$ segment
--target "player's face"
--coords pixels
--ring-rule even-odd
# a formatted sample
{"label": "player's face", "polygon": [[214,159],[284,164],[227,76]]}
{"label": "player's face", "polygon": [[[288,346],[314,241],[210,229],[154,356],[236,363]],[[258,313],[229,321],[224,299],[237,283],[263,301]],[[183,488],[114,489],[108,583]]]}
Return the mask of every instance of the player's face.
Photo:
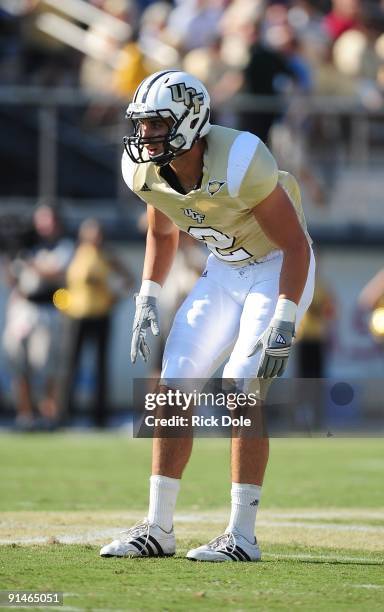
{"label": "player's face", "polygon": [[141,138],[148,140],[144,145],[144,147],[147,151],[150,158],[154,157],[163,153],[164,151],[164,146],[162,140],[168,133],[170,124],[170,120],[158,118],[151,119],[143,119],[139,121],[139,130]]}

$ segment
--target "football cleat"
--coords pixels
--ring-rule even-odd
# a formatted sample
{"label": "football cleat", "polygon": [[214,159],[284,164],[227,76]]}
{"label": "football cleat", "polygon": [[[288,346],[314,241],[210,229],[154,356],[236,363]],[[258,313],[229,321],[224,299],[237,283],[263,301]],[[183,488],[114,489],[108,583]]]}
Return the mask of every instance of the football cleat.
{"label": "football cleat", "polygon": [[162,557],[173,556],[175,553],[175,537],[173,529],[169,533],[160,528],[158,525],[151,524],[146,519],[144,522],[136,525],[128,530],[121,532],[121,537],[102,547],[100,551],[100,556],[105,557]]}
{"label": "football cleat", "polygon": [[261,558],[261,553],[255,538],[254,543],[250,543],[247,539],[237,533],[229,532],[231,533],[225,533],[214,539],[207,544],[191,550],[187,553],[187,559],[194,561],[222,562],[227,561],[259,561]]}

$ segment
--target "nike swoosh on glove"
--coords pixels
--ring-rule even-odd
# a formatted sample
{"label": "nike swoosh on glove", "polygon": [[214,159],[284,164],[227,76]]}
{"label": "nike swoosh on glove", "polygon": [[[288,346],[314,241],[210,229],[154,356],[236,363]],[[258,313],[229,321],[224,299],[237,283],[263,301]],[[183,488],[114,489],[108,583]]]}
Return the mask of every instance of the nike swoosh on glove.
{"label": "nike swoosh on glove", "polygon": [[156,298],[148,296],[137,295],[135,296],[136,304],[136,309],[132,331],[133,332],[131,346],[131,359],[132,363],[136,362],[137,355],[138,351],[144,361],[147,362],[150,354],[150,350],[145,340],[147,329],[150,327],[154,336],[158,336],[160,332],[159,325],[159,319]]}
{"label": "nike swoosh on glove", "polygon": [[257,375],[258,378],[272,378],[281,376],[286,368],[294,336],[295,330],[295,324],[291,322],[277,320],[273,320],[265,332],[260,336],[248,357],[255,355],[260,350],[262,351],[260,363]]}

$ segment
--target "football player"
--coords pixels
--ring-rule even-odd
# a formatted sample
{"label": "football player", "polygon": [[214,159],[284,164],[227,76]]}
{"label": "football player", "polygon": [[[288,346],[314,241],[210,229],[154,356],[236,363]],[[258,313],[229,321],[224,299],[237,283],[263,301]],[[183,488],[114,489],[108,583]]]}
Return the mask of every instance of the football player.
{"label": "football player", "polygon": [[[314,282],[314,261],[301,203],[299,186],[292,175],[278,170],[275,159],[256,135],[210,124],[210,97],[202,83],[191,75],[177,70],[167,70],[151,75],[142,82],[127,110],[127,117],[133,126],[133,133],[126,137],[122,165],[123,177],[129,188],[147,203],[148,227],[142,285],[136,300],[131,355],[133,364],[139,354],[147,362],[150,353],[144,337],[149,326],[154,335],[160,333],[156,302],[177,250],[179,230],[184,231],[205,244],[211,252],[204,273],[176,314],[164,351],[161,379],[207,379],[229,355],[222,377],[235,380],[270,379],[283,374],[287,363],[295,331],[312,299]],[[261,555],[255,536],[255,522],[268,455],[268,437],[237,437],[232,437],[231,460],[231,512],[226,532],[187,554],[187,559],[205,561],[258,561]],[[153,441],[153,456],[147,519],[101,549],[101,556],[133,557],[174,555],[175,551],[173,517],[182,474],[192,450],[192,437],[183,439],[155,437]]]}

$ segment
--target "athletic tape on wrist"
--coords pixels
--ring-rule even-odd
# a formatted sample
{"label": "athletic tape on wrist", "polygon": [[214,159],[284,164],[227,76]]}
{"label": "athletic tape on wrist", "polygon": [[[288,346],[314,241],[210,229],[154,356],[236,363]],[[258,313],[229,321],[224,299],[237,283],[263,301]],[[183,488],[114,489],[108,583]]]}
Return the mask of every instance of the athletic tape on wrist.
{"label": "athletic tape on wrist", "polygon": [[297,308],[297,304],[292,301],[285,298],[279,298],[276,307],[273,319],[282,321],[286,321],[294,323],[296,319]]}
{"label": "athletic tape on wrist", "polygon": [[157,298],[159,297],[161,290],[161,285],[158,283],[154,281],[148,280],[147,279],[142,281],[142,284],[139,293],[139,295]]}

